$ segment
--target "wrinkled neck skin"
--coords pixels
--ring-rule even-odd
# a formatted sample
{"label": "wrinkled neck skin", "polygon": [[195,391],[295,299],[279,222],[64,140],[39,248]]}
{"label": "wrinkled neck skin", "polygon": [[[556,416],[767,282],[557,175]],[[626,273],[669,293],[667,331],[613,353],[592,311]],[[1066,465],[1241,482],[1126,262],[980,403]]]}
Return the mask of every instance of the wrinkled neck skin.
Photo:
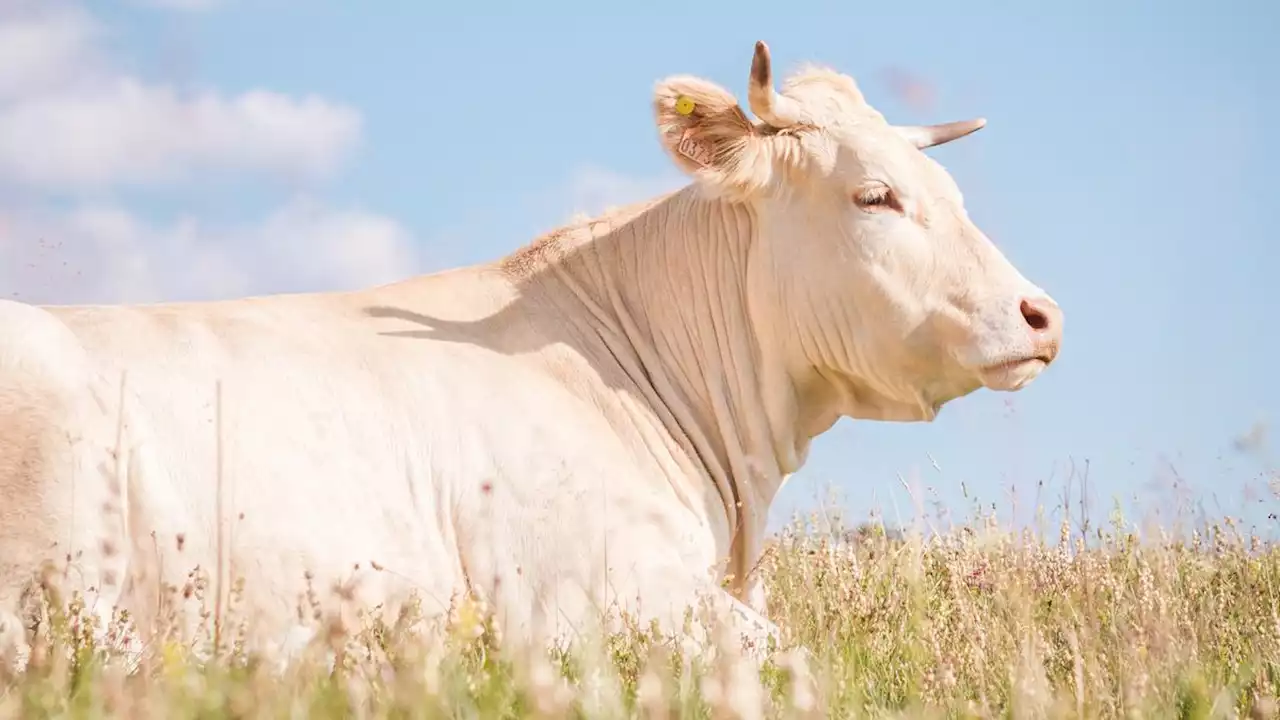
{"label": "wrinkled neck skin", "polygon": [[655,416],[676,446],[677,461],[688,475],[670,478],[686,502],[706,502],[708,483],[715,488],[730,537],[717,554],[728,559],[729,591],[754,606],[764,599],[752,566],[760,557],[770,505],[787,477],[804,463],[810,440],[837,420],[836,404],[791,379],[781,348],[760,340],[775,334],[759,332],[761,308],[752,309],[751,268],[759,221],[751,206],[703,197],[696,187],[689,187],[635,214],[628,212],[590,224],[590,237],[535,280],[555,285],[552,294],[585,304],[596,335],[630,378],[647,401],[630,413],[627,422],[652,423]]}

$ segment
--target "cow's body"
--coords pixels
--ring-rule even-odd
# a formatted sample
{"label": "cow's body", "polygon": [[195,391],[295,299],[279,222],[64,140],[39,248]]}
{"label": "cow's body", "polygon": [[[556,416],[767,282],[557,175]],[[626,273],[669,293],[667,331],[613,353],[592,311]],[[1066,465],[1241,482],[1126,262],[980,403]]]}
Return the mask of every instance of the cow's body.
{"label": "cow's body", "polygon": [[23,595],[41,562],[70,560],[75,587],[97,591],[100,613],[118,603],[144,628],[154,626],[163,585],[182,587],[193,567],[244,580],[237,614],[252,620],[258,646],[278,646],[298,624],[309,578],[323,603],[332,583],[353,581],[359,604],[393,614],[412,593],[437,613],[467,590],[489,600],[509,635],[565,641],[613,608],[675,624],[703,590],[736,611],[737,630],[768,633],[759,585],[749,575],[760,552],[770,503],[787,476],[802,465],[810,441],[840,417],[929,421],[945,402],[981,387],[1018,390],[1057,355],[1061,314],[970,224],[944,171],[916,150],[967,133],[977,126],[894,130],[866,106],[848,78],[819,72],[799,76],[785,97],[772,92],[766,51],[760,45],[752,75],[752,108],[772,125],[751,125],[728,94],[702,81],[678,77],[661,84],[654,103],[666,147],[699,182],[674,195],[561,229],[499,261],[362,291],[139,307],[37,307],[0,304],[0,619],[15,649]]}
{"label": "cow's body", "polygon": [[[37,559],[73,553],[73,573],[103,592],[104,609],[118,602],[145,626],[151,625],[155,580],[181,588],[191,569],[219,567],[217,520],[222,512],[222,565],[244,580],[245,611],[276,628],[292,627],[308,573],[321,595],[334,582],[358,578],[360,598],[392,612],[411,590],[437,612],[466,589],[485,597],[519,630],[565,634],[566,627],[540,627],[549,618],[585,626],[595,608],[621,604],[644,589],[653,603],[675,598],[678,612],[730,557],[737,492],[723,468],[745,449],[723,445],[726,418],[698,402],[713,393],[731,403],[738,394],[703,384],[726,376],[688,378],[652,340],[687,333],[679,303],[705,307],[699,292],[634,296],[610,309],[611,283],[587,290],[589,307],[546,267],[552,253],[570,252],[592,232],[585,227],[547,239],[497,264],[425,277],[363,292],[266,297],[225,302],[133,307],[31,307],[9,302],[0,307],[0,327],[6,337],[23,338],[0,354],[0,414],[15,421],[0,439],[7,465],[1,466],[0,546],[6,601],[12,605]],[[670,311],[672,323],[628,336],[620,313],[637,301]],[[654,278],[672,272],[656,258],[631,268]],[[611,248],[585,261],[598,269],[622,260]],[[747,517],[751,541],[759,543],[764,515]],[[734,367],[751,378],[748,347]],[[115,480],[118,432],[124,482]],[[744,307],[722,309],[742,323]]]}

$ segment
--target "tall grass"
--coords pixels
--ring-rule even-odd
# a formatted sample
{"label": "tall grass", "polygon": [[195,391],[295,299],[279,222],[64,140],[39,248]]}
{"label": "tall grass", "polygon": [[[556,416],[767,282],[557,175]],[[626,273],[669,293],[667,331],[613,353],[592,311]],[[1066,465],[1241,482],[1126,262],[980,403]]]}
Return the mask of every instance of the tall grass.
{"label": "tall grass", "polygon": [[[729,639],[703,657],[684,658],[674,640],[642,626],[569,650],[527,651],[501,641],[482,606],[460,603],[447,622],[434,630],[409,611],[392,625],[326,616],[314,651],[281,672],[230,642],[207,660],[173,636],[150,647],[137,668],[130,671],[109,651],[97,647],[75,598],[62,598],[49,586],[30,668],[0,685],[0,712],[4,717],[253,718],[783,717],[1130,718],[1276,717],[1280,692],[1280,550],[1225,523],[1203,528],[1187,538],[1140,540],[1121,523],[1091,532],[1089,544],[1064,521],[1055,540],[999,528],[990,516],[937,534],[896,536],[872,525],[850,543],[794,525],[771,545],[764,561],[772,618],[783,628],[788,643],[758,670]],[[809,655],[789,649],[793,642],[808,648]],[[331,671],[324,652],[337,658]]]}

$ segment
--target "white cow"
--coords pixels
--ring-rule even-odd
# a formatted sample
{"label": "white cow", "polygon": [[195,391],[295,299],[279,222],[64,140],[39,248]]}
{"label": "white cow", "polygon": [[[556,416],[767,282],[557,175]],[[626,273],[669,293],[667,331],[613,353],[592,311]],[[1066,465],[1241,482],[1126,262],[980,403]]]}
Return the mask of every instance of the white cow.
{"label": "white cow", "polygon": [[268,646],[294,629],[306,575],[321,595],[335,581],[359,578],[357,601],[394,610],[416,591],[428,610],[441,611],[462,591],[475,592],[495,609],[507,637],[562,640],[610,606],[671,623],[705,591],[737,610],[738,628],[770,630],[753,566],[760,555],[771,500],[805,459],[811,440],[841,418],[929,422],[946,402],[979,389],[1020,390],[1059,353],[1063,315],[1046,293],[1021,275],[969,219],[950,175],[920,150],[977,131],[980,120],[925,127],[894,127],[865,102],[852,79],[825,69],[805,69],[774,90],[767,47],[757,43],[748,86],[753,123],[726,89],[696,77],[676,76],[657,83],[653,104],[661,144],[695,182],[673,194],[558,229],[500,260],[354,292],[300,294],[187,304],[37,307],[9,301],[0,305],[0,608],[11,657],[21,657],[24,597],[43,561],[71,562],[70,580],[94,597],[100,612],[124,606],[143,629],[153,624],[163,583],[181,587],[193,566],[244,579],[240,613],[250,613]]}

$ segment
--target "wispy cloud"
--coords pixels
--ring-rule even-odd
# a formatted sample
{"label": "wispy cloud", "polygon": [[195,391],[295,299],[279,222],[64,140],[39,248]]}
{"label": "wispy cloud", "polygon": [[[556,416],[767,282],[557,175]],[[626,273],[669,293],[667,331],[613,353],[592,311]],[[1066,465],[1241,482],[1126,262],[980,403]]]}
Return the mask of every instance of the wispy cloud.
{"label": "wispy cloud", "polygon": [[[361,139],[361,116],[357,110],[321,97],[294,97],[264,88],[232,96],[211,88],[197,91],[151,83],[123,71],[101,40],[108,30],[80,4],[58,0],[15,0],[0,6],[0,254],[0,295],[42,302],[96,302],[215,298],[254,293],[341,288],[387,281],[415,271],[416,249],[409,232],[392,220],[365,211],[325,207],[304,197],[290,199],[253,225],[215,225],[189,212],[169,224],[150,222],[138,209],[111,199],[117,190],[167,188],[214,174],[279,176],[294,180],[322,180],[335,174]],[[52,192],[59,204],[38,200]]]}
{"label": "wispy cloud", "polygon": [[100,30],[92,17],[74,5],[19,5],[0,11],[0,166],[0,180],[45,189],[96,189],[117,185],[151,185],[188,179],[213,170],[262,171],[298,178],[327,177],[361,138],[361,117],[356,110],[316,97],[295,98],[262,89],[230,97],[213,90],[190,91],[151,83],[118,71],[96,42]]}
{"label": "wispy cloud", "polygon": [[630,176],[593,165],[585,165],[575,170],[567,185],[567,201],[571,209],[570,214],[584,213],[590,215],[596,215],[612,207],[621,206],[653,198],[661,194],[675,190],[689,183],[689,179],[673,169],[666,173],[654,176]]}
{"label": "wispy cloud", "polygon": [[112,203],[86,202],[67,212],[0,211],[0,254],[6,261],[0,268],[0,285],[10,297],[32,302],[147,302],[163,300],[202,300],[264,293],[348,289],[392,281],[415,271],[419,261],[409,232],[393,220],[361,210],[328,208],[301,196],[283,205],[258,223],[219,226],[189,215],[167,224],[151,223],[125,208]]}
{"label": "wispy cloud", "polygon": [[315,98],[297,100],[262,90],[228,99],[211,92],[185,98],[171,88],[151,87],[130,78],[120,78],[109,85],[66,95],[25,99],[0,111],[0,177],[28,186],[59,189],[166,183],[188,180],[210,170],[259,170],[301,177],[324,177],[334,172],[345,151],[353,145],[359,133],[359,115],[353,111]]}

